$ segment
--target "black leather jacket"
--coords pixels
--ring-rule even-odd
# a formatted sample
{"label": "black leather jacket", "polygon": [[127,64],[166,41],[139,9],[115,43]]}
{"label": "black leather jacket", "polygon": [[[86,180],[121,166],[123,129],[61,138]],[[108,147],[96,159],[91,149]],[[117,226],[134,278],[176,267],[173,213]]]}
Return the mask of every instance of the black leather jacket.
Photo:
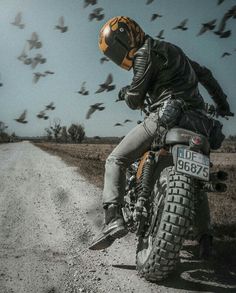
{"label": "black leather jacket", "polygon": [[197,108],[202,109],[204,106],[204,101],[199,92],[198,85],[198,81],[202,84],[213,98],[214,102],[219,106],[225,108],[228,104],[225,98],[227,98],[220,86],[213,76],[210,70],[189,59],[180,48],[170,43],[153,39],[149,36],[147,36],[144,44],[135,54],[133,69],[134,75],[131,85],[123,88],[120,95],[131,109],[136,109],[141,108],[147,95],[147,93],[152,104],[156,103],[169,95],[183,99],[190,108]]}

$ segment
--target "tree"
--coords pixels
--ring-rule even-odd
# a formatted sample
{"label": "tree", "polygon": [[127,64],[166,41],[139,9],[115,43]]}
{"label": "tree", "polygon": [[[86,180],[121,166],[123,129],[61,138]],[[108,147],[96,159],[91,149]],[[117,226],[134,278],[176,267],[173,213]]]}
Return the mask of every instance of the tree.
{"label": "tree", "polygon": [[67,131],[67,127],[65,126],[63,126],[61,132],[61,136],[60,137],[61,141],[67,143],[68,141],[69,136]]}
{"label": "tree", "polygon": [[6,127],[7,129],[8,127],[4,122],[0,121],[0,142],[9,142],[9,136],[5,131]]}
{"label": "tree", "polygon": [[61,124],[61,123],[60,119],[56,118],[58,119],[54,119],[53,124],[53,126],[50,126],[51,131],[52,130],[54,137],[57,143],[58,139],[58,138],[62,128],[60,124]]}
{"label": "tree", "polygon": [[68,132],[70,135],[72,141],[76,143],[81,143],[83,140],[85,136],[85,133],[84,126],[79,124],[71,124],[71,125],[68,130]]}
{"label": "tree", "polygon": [[50,142],[52,140],[52,136],[53,134],[51,129],[49,128],[45,128],[45,130],[47,134],[47,138]]}

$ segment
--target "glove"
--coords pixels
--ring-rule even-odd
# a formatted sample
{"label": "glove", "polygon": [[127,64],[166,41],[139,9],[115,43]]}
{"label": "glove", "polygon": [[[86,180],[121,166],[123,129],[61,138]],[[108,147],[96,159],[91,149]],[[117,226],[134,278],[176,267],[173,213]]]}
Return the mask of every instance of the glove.
{"label": "glove", "polygon": [[227,101],[226,100],[221,104],[217,105],[216,110],[216,114],[222,117],[228,116],[232,116],[232,114],[230,110],[230,107]]}
{"label": "glove", "polygon": [[125,100],[125,97],[126,91],[129,87],[130,86],[126,86],[122,88],[121,88],[118,94],[118,100],[120,101]]}

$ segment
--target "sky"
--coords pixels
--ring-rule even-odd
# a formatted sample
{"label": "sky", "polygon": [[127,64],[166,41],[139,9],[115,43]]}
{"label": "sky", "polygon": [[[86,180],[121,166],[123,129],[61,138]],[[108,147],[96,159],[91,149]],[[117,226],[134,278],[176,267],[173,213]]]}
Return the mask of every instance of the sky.
{"label": "sky", "polygon": [[[221,5],[217,5],[217,0],[155,0],[150,4],[146,6],[146,0],[98,0],[96,5],[84,8],[84,0],[0,0],[0,34],[1,38],[0,55],[0,81],[3,85],[0,89],[0,120],[8,125],[8,132],[21,136],[38,136],[45,135],[45,128],[50,126],[55,119],[60,119],[62,125],[69,126],[73,123],[84,124],[86,136],[123,136],[136,125],[137,120],[145,118],[138,110],[132,110],[123,102],[115,102],[120,88],[130,83],[133,75],[131,71],[124,70],[111,61],[100,64],[100,60],[103,56],[98,47],[98,34],[104,23],[114,16],[121,15],[129,16],[138,22],[145,32],[154,37],[163,29],[165,40],[181,47],[187,56],[210,69],[228,97],[228,101],[231,106],[231,111],[236,112],[236,19],[230,19],[227,24],[227,29],[232,29],[232,34],[229,38],[221,39],[211,31],[200,36],[196,36],[204,22],[217,19],[217,26],[226,11],[236,4],[236,0],[225,0]],[[47,60],[45,64],[40,64],[34,69],[20,62],[17,58],[21,53],[26,42],[31,36],[32,32],[37,32],[43,48],[30,50],[29,54],[32,58],[38,53],[42,54]],[[105,81],[109,73],[112,73],[116,87],[114,91],[95,94],[100,84]],[[236,117],[228,120],[222,119],[225,135],[236,134]],[[88,21],[88,16],[97,6],[104,8],[105,18],[101,21]],[[50,118],[46,120],[39,119],[35,116],[48,104],[53,101],[57,109],[48,112]],[[104,103],[105,110],[95,112],[90,119],[84,119],[90,105],[99,102]],[[47,70],[54,71],[55,75],[49,75],[39,80],[36,84],[32,82],[33,72],[43,72]],[[68,27],[67,33],[60,33],[55,27],[60,16],[64,16],[65,23]],[[11,24],[19,11],[22,11],[22,21],[26,26],[23,30]],[[187,24],[189,30],[183,31],[171,29],[186,18],[190,19]],[[21,124],[13,121],[27,108],[27,124]],[[90,93],[87,97],[77,94],[83,81],[86,81],[86,86]],[[212,101],[205,89],[200,86],[201,92],[206,102]],[[116,122],[122,123],[126,119],[133,120],[122,127],[113,127]],[[164,16],[150,22],[152,13],[158,13]],[[228,52],[232,55],[221,58],[223,52]]]}

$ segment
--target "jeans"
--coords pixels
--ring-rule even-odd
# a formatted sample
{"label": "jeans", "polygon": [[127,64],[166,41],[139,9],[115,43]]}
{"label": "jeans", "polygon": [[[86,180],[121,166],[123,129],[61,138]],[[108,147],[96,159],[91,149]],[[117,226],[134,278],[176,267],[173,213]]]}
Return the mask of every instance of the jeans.
{"label": "jeans", "polygon": [[[172,100],[168,100],[154,112],[150,113],[150,115],[145,118],[143,122],[132,129],[115,148],[106,160],[104,181],[103,198],[103,206],[105,207],[111,204],[115,204],[122,205],[124,201],[126,178],[126,171],[127,167],[146,152],[150,147],[154,139],[157,135],[161,135],[167,129],[177,125],[182,114],[181,109],[181,103]],[[198,215],[195,220],[196,229],[197,234],[208,231],[210,228],[210,218],[208,202],[207,196],[203,194],[201,199],[198,204]]]}

